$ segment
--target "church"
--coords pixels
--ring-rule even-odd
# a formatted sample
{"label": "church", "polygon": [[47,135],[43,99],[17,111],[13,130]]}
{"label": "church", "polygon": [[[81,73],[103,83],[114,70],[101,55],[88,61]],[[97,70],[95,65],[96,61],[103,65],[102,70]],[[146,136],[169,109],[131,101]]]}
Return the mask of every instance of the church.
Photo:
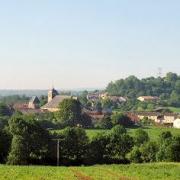
{"label": "church", "polygon": [[64,95],[59,95],[58,91],[53,88],[52,89],[48,91],[48,103],[41,107],[41,109],[47,111],[51,112],[55,112],[59,110],[59,104],[65,99],[71,99],[69,98],[77,99],[77,97],[70,96]]}

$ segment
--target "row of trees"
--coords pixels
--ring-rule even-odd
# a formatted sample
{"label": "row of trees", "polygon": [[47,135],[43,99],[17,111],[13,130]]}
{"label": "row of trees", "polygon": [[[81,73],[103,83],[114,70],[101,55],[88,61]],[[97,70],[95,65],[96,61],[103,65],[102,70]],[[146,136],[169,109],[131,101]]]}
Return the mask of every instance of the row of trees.
{"label": "row of trees", "polygon": [[136,130],[135,134],[132,138],[123,126],[117,125],[110,131],[106,133],[102,133],[98,134],[91,139],[89,139],[84,129],[77,127],[69,127],[65,129],[59,134],[51,134],[46,130],[42,128],[38,121],[31,119],[27,119],[22,116],[17,116],[10,119],[8,128],[0,131],[0,162],[15,165],[45,164],[50,165],[56,165],[57,143],[59,139],[60,165],[79,165],[83,164],[88,165],[106,163],[125,163],[134,162],[139,163],[144,162],[167,161],[173,161],[180,162],[180,157],[179,153],[180,145],[180,137],[173,137],[170,132],[163,132],[157,142],[152,142],[145,131],[141,129]]}

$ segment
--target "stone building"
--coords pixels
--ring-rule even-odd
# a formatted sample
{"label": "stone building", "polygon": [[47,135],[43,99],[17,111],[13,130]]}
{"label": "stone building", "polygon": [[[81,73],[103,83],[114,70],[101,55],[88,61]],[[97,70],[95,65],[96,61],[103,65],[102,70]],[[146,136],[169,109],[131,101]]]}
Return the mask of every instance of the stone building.
{"label": "stone building", "polygon": [[31,109],[38,109],[39,107],[40,102],[37,96],[33,96],[29,102],[28,104],[28,108]]}
{"label": "stone building", "polygon": [[48,103],[41,107],[42,110],[45,110],[51,112],[55,112],[59,110],[59,104],[65,99],[71,99],[69,98],[77,99],[77,97],[70,96],[64,95],[59,95],[58,90],[57,92],[54,88],[48,91]]}

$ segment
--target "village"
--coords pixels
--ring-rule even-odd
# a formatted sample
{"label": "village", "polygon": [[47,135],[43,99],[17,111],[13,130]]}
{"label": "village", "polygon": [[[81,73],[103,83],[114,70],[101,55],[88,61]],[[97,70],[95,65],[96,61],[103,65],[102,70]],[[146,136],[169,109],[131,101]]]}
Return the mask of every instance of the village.
{"label": "village", "polygon": [[[23,113],[24,114],[36,114],[50,112],[55,112],[59,111],[59,104],[65,99],[74,99],[78,100],[77,96],[64,95],[60,95],[58,91],[53,88],[47,92],[47,103],[40,107],[40,101],[38,97],[37,96],[33,96],[29,101],[29,102],[22,104],[16,104],[14,105],[14,109],[19,111]],[[133,122],[137,123],[141,120],[146,118],[153,121],[155,124],[159,125],[163,125],[169,127],[180,128],[180,115],[179,113],[167,112],[162,112],[163,108],[158,108],[153,111],[128,111],[124,112]],[[113,111],[111,107],[103,109],[101,109],[93,108],[95,103],[101,100],[111,100],[113,103],[120,104],[127,101],[128,99],[127,97],[117,96],[112,96],[107,94],[109,93],[105,92],[89,92],[87,95],[87,100],[89,100],[92,104],[91,103],[91,108],[83,107],[83,112],[87,113],[92,119],[94,121],[101,121],[104,117],[108,115],[112,115]],[[160,99],[156,96],[141,96],[136,99],[141,102],[155,102],[159,100]]]}

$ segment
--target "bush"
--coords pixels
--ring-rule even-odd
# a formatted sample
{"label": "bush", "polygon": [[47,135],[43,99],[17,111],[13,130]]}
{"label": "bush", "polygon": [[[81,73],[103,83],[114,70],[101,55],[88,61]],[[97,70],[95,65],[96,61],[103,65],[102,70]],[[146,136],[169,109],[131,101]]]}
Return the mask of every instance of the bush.
{"label": "bush", "polygon": [[161,140],[160,145],[160,147],[156,157],[158,161],[165,161],[176,162],[180,162],[180,156],[179,152],[180,148],[180,137],[178,136],[179,137],[175,137],[171,138],[173,137],[166,138],[163,142]]}
{"label": "bush", "polygon": [[126,127],[130,127],[134,125],[134,122],[132,121],[131,120],[128,116],[122,113],[115,113],[117,114],[113,114],[111,118],[112,120],[113,125],[121,125]]}
{"label": "bush", "polygon": [[158,151],[158,145],[154,142],[147,142],[146,144],[142,145],[140,149],[141,153],[142,161],[145,162],[155,162],[156,160],[156,155]]}
{"label": "bush", "polygon": [[147,132],[141,129],[139,129],[135,131],[134,141],[137,146],[139,146],[149,141],[149,137]]}
{"label": "bush", "polygon": [[136,163],[141,163],[142,162],[142,158],[141,155],[142,155],[139,148],[140,147],[134,146],[132,150],[129,154],[128,156],[131,162]]}
{"label": "bush", "polygon": [[105,129],[111,129],[113,126],[112,122],[110,117],[105,117],[97,124],[98,126],[98,128]]}

